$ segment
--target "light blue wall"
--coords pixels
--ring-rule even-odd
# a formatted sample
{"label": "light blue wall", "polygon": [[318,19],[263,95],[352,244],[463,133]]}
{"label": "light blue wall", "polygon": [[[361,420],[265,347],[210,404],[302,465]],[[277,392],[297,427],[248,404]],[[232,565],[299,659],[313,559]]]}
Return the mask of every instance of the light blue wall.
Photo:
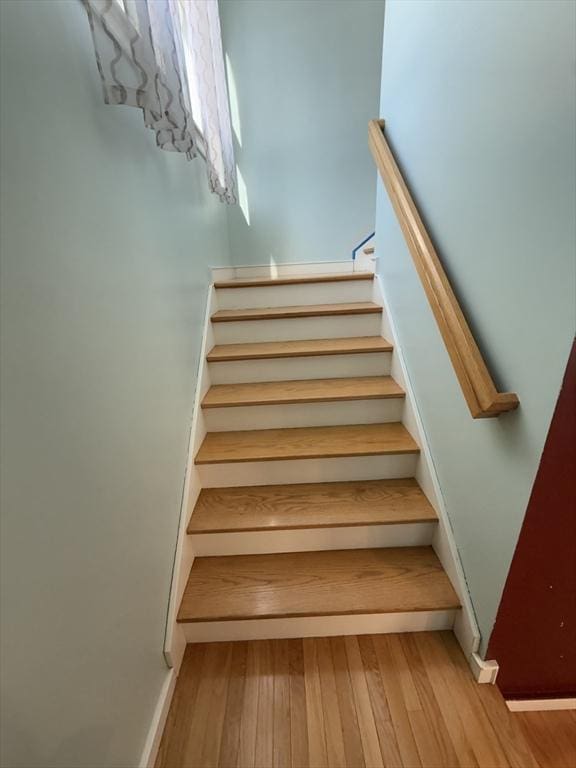
{"label": "light blue wall", "polygon": [[231,250],[236,263],[243,264],[348,258],[353,247],[374,228],[375,200],[372,162],[367,147],[367,121],[377,114],[384,0],[284,0],[280,2],[255,0],[220,0],[224,45],[234,79],[240,136],[236,136],[236,159],[246,187],[250,225],[238,208],[230,210],[229,222]]}
{"label": "light blue wall", "polygon": [[496,420],[472,421],[385,191],[379,183],[377,211],[377,247],[379,265],[421,412],[485,644],[489,636],[533,482],[575,330],[575,149],[576,145],[574,28],[576,6],[573,2],[442,0],[388,0],[386,6],[380,115],[386,120],[388,136],[431,232],[466,313],[500,388],[518,392],[521,410]]}
{"label": "light blue wall", "polygon": [[226,210],[208,190],[203,165],[159,150],[136,109],[104,106],[86,15],[79,1],[1,2],[2,211],[1,232],[2,431],[1,462],[2,580],[2,766],[132,767],[137,765],[166,669],[161,653],[208,276],[208,264],[227,260]]}

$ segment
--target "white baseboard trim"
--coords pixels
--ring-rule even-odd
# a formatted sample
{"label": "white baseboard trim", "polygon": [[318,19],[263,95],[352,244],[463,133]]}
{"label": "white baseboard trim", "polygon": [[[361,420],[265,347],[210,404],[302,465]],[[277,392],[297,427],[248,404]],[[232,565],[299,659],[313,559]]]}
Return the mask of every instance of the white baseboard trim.
{"label": "white baseboard trim", "polygon": [[200,404],[210,385],[208,366],[206,360],[207,351],[214,345],[210,317],[217,307],[214,288],[211,284],[208,290],[206,302],[199,362],[193,404],[187,460],[177,540],[166,625],[164,655],[168,666],[179,668],[186,644],[183,634],[176,621],[178,609],[195,554],[191,540],[187,535],[187,526],[191,511],[200,492],[201,487],[198,469],[194,463],[194,457],[206,433],[205,424]]}
{"label": "white baseboard trim", "polygon": [[515,700],[506,700],[506,704],[509,710],[514,712],[529,711],[543,711],[566,710],[576,710],[576,698],[557,698],[553,699],[537,699]]}
{"label": "white baseboard trim", "polygon": [[499,667],[498,663],[494,660],[483,660],[477,653],[473,652],[470,657],[470,666],[475,679],[478,683],[489,684],[494,684],[498,675]]}
{"label": "white baseboard trim", "polygon": [[155,763],[161,739],[175,688],[177,677],[177,673],[175,667],[169,671],[162,687],[161,691],[153,716],[152,721],[139,764],[139,768],[153,768]]}

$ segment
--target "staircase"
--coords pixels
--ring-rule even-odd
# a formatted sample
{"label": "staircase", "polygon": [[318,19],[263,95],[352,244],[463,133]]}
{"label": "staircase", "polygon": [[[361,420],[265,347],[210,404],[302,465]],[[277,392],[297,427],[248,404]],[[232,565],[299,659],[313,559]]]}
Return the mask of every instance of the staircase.
{"label": "staircase", "polygon": [[211,384],[200,403],[206,433],[194,457],[200,488],[186,531],[195,556],[177,616],[188,642],[451,628],[461,603],[431,544],[439,521],[433,507],[415,479],[420,447],[405,423],[405,391],[390,374],[394,347],[382,336],[382,307],[374,298],[372,272],[228,279],[215,282],[217,309],[210,318],[215,343],[206,356]]}

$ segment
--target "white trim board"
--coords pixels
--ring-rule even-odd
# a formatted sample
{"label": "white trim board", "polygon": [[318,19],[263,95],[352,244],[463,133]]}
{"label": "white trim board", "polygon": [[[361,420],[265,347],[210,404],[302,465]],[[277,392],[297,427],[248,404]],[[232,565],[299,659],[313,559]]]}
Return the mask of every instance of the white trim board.
{"label": "white trim board", "polygon": [[506,704],[508,709],[513,712],[534,711],[576,710],[576,698],[557,698],[553,699],[536,699],[514,700],[506,700]]}
{"label": "white trim board", "polygon": [[460,599],[463,608],[456,615],[453,630],[478,682],[490,682],[485,674],[479,675],[479,666],[472,663],[472,655],[478,651],[480,635],[459,556],[437,476],[422,420],[417,407],[414,391],[409,377],[398,335],[389,307],[380,275],[376,274],[373,283],[373,301],[383,306],[381,335],[388,339],[394,346],[392,360],[391,375],[406,392],[403,420],[404,426],[409,430],[421,449],[417,462],[415,477],[438,515],[439,521],[433,539],[432,545],[440,561]]}
{"label": "white trim board", "polygon": [[202,488],[198,468],[194,463],[194,457],[206,433],[205,423],[200,403],[210,386],[209,370],[206,360],[206,354],[213,344],[212,328],[210,318],[216,307],[215,289],[210,284],[207,297],[200,351],[200,355],[193,407],[185,478],[176,549],[165,635],[164,653],[168,666],[179,668],[184,652],[186,643],[181,627],[175,620],[194,557],[192,542],[186,533],[190,514]]}
{"label": "white trim board", "polygon": [[470,657],[470,666],[477,682],[482,683],[495,684],[499,669],[499,664],[494,660],[484,660],[475,652],[473,652]]}
{"label": "white trim board", "polygon": [[139,764],[139,768],[154,768],[159,747],[174,692],[177,679],[177,674],[176,669],[172,668],[169,672],[163,684],[157,704],[154,711],[150,728],[146,740]]}
{"label": "white trim board", "polygon": [[153,768],[170,707],[187,642],[183,627],[176,622],[177,612],[191,567],[195,556],[192,539],[186,532],[191,511],[201,490],[201,485],[198,470],[194,463],[194,457],[206,432],[202,411],[200,404],[210,386],[209,372],[206,357],[207,351],[214,345],[210,316],[217,309],[214,286],[210,285],[208,289],[202,334],[198,372],[196,380],[190,431],[188,453],[176,548],[170,592],[163,652],[167,665],[170,669],[162,686],[154,712],[138,768]]}

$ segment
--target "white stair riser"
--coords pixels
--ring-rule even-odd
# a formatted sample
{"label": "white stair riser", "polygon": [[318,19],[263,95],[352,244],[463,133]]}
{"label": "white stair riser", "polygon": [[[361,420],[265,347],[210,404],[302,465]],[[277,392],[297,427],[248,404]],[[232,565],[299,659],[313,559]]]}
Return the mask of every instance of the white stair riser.
{"label": "white stair riser", "polygon": [[190,538],[194,549],[195,556],[210,556],[277,553],[386,547],[400,547],[423,546],[431,544],[435,523],[412,523],[406,524],[379,525],[269,531],[231,532],[207,534],[191,534]]}
{"label": "white stair riser", "polygon": [[255,342],[348,337],[380,335],[381,316],[377,314],[362,314],[358,315],[347,315],[256,320],[246,321],[219,322],[211,324],[217,344],[247,343]]}
{"label": "white stair riser", "polygon": [[373,634],[447,630],[453,628],[456,610],[378,614],[338,615],[340,616],[290,618],[188,623],[182,624],[187,643],[286,638],[317,637],[348,635]]}
{"label": "white stair riser", "polygon": [[216,282],[235,279],[268,278],[308,275],[331,274],[342,274],[362,271],[374,273],[374,259],[360,259],[360,253],[358,253],[355,262],[350,258],[331,261],[307,262],[272,263],[267,265],[246,265],[234,267],[212,267],[212,279]]}
{"label": "white stair riser", "polygon": [[216,293],[218,309],[263,308],[285,306],[295,306],[330,303],[367,302],[371,301],[373,292],[372,281],[365,280],[325,283],[300,284],[223,289],[217,289]]}
{"label": "white stair riser", "polygon": [[252,382],[328,378],[342,378],[358,376],[369,376],[390,375],[392,352],[343,355],[336,355],[233,361],[209,363],[210,379],[212,384],[245,383]]}
{"label": "white stair riser", "polygon": [[294,483],[333,482],[351,480],[384,479],[413,477],[416,468],[417,454],[395,454],[393,455],[273,461],[247,462],[197,465],[202,488],[229,487]]}
{"label": "white stair riser", "polygon": [[329,426],[352,424],[368,424],[401,421],[404,398],[392,398],[388,399],[310,403],[246,406],[202,409],[207,431],[227,431],[300,427]]}

